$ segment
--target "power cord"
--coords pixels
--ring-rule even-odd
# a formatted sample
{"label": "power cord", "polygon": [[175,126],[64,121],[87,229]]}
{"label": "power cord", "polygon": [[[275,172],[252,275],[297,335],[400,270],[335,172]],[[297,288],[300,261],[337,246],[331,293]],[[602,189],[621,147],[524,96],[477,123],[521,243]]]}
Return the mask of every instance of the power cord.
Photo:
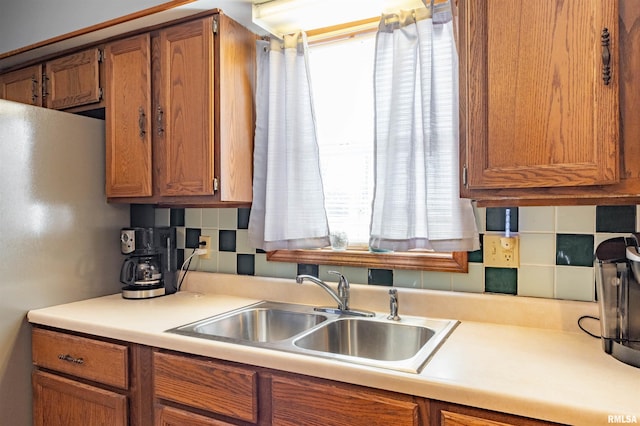
{"label": "power cord", "polygon": [[580,317],[577,322],[580,329],[587,334],[592,337],[599,339],[602,337],[598,335],[596,335],[585,329],[582,325],[582,320],[586,319],[601,320],[598,318],[593,316],[585,315],[581,317]]}
{"label": "power cord", "polygon": [[[208,250],[204,248],[195,248],[192,253],[183,263],[180,269],[181,272],[183,272],[182,276],[179,281],[176,291],[179,292],[181,288],[183,282],[189,270],[190,265],[192,260],[194,256],[197,256],[206,254]],[[200,242],[199,245],[206,245],[206,242]],[[186,264],[186,270],[184,269]]]}

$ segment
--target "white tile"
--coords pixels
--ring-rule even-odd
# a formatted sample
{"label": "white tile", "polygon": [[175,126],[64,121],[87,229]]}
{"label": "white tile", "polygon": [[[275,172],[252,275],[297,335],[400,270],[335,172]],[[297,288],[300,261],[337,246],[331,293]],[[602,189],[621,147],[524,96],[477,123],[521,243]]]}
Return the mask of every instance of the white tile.
{"label": "white tile", "polygon": [[219,209],[219,229],[225,229],[232,230],[237,229],[237,208],[225,208],[223,209]]}
{"label": "white tile", "polygon": [[266,257],[266,253],[257,253],[255,257],[255,275],[265,277],[273,277],[271,270],[271,264],[275,262],[267,262]]}
{"label": "white tile", "polygon": [[297,264],[284,262],[269,262],[266,258],[266,253],[257,253],[255,257],[255,275],[258,276],[280,278],[291,279],[295,279],[297,268]]}
{"label": "white tile", "polygon": [[596,225],[596,206],[561,206],[556,208],[556,233],[595,233]]}
{"label": "white tile", "polygon": [[249,241],[248,230],[242,229],[238,229],[236,232],[236,252],[244,254],[254,254],[256,251]]}
{"label": "white tile", "polygon": [[522,207],[518,209],[519,219],[519,226],[518,228],[519,232],[553,232],[555,228],[555,213],[556,209],[553,207]]}
{"label": "white tile", "polygon": [[551,266],[555,265],[556,260],[555,257],[555,248],[556,234],[550,233],[520,233],[519,237],[520,241],[520,265],[547,265]]}
{"label": "white tile", "polygon": [[519,268],[518,275],[518,290],[517,294],[520,296],[524,296],[548,298],[554,298],[555,266],[544,266],[524,265]]}
{"label": "white tile", "polygon": [[335,274],[329,273],[329,271],[334,271],[339,272],[346,276],[349,281],[352,282],[350,277],[342,271],[341,267],[332,266],[328,265],[319,265],[318,278],[324,281],[329,282],[337,282],[340,278]]}
{"label": "white tile", "polygon": [[421,289],[422,287],[422,271],[406,270],[394,270],[393,287],[399,287]]}
{"label": "white tile", "polygon": [[422,273],[423,289],[451,291],[452,289],[452,275],[456,274],[442,272],[428,271],[423,271]]}
{"label": "white tile", "polygon": [[360,267],[349,267],[345,266],[341,268],[341,272],[349,279],[350,283],[359,284],[368,284],[368,268]]}
{"label": "white tile", "polygon": [[202,211],[202,227],[206,228],[210,228],[219,229],[219,209],[213,208],[203,208]]}
{"label": "white tile", "polygon": [[469,263],[469,270],[467,274],[459,273],[452,273],[452,287],[453,291],[480,293],[484,293],[484,265],[475,263]]}
{"label": "white tile", "polygon": [[185,208],[185,226],[189,228],[202,228],[202,209],[198,208]]}
{"label": "white tile", "polygon": [[197,270],[203,272],[218,272],[218,263],[219,261],[218,256],[219,252],[212,252],[209,259],[198,258],[197,266]]}
{"label": "white tile", "polygon": [[218,272],[223,273],[237,274],[237,257],[235,252],[218,252]]}
{"label": "white tile", "polygon": [[283,278],[295,279],[297,272],[297,264],[293,263],[283,262],[268,262],[273,265],[274,277]]}
{"label": "white tile", "polygon": [[595,301],[595,289],[594,272],[593,267],[556,266],[555,289],[555,298],[560,299],[587,301]]}

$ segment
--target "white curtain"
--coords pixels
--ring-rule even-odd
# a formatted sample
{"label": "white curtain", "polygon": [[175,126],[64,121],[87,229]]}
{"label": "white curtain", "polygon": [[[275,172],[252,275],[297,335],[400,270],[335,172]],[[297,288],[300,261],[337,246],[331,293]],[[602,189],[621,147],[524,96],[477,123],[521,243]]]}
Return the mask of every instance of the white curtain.
{"label": "white curtain", "polygon": [[257,42],[257,73],[256,102],[257,112],[254,153],[253,201],[249,224],[249,237],[254,247],[265,250],[311,248],[329,246],[329,232],[324,203],[323,187],[320,172],[316,129],[308,68],[308,48],[305,33],[285,36],[283,47],[278,40]]}
{"label": "white curtain", "polygon": [[382,17],[377,36],[375,68],[375,184],[370,242],[371,248],[404,251],[412,249],[432,249],[438,251],[468,251],[479,249],[478,233],[471,203],[459,197],[458,94],[458,62],[451,9],[431,15],[430,9],[424,8]]}

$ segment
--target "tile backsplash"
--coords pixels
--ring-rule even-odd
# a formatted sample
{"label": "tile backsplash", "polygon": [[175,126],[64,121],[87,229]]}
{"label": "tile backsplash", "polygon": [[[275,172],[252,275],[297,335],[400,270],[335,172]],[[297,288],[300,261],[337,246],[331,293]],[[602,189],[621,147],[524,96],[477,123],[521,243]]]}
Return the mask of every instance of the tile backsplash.
{"label": "tile backsplash", "polygon": [[[468,274],[424,271],[394,270],[268,262],[263,251],[252,248],[248,241],[249,208],[194,208],[180,209],[158,208],[149,213],[148,206],[132,206],[132,225],[136,225],[137,216],[152,215],[156,226],[176,226],[178,231],[178,245],[181,259],[187,258],[197,246],[199,235],[210,235],[213,249],[210,259],[194,258],[189,266],[191,270],[285,278],[292,278],[301,273],[312,274],[331,281],[336,279],[327,272],[336,269],[344,273],[353,283],[466,292],[489,293],[587,301],[595,301],[593,253],[599,243],[611,237],[627,235],[640,229],[638,206],[592,206],[524,207],[510,209],[510,231],[520,237],[520,266],[516,268],[484,267],[482,250],[469,253],[469,270]],[[476,208],[475,213],[481,237],[489,233],[499,234],[505,231],[505,208]]]}

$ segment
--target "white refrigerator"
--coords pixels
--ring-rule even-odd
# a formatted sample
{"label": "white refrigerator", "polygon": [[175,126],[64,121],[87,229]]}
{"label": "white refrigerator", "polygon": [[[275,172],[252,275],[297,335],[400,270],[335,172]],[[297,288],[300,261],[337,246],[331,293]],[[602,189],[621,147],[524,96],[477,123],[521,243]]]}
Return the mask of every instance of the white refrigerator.
{"label": "white refrigerator", "polygon": [[104,188],[105,146],[103,121],[62,112],[0,100],[0,426],[27,426],[32,424],[31,399],[31,355],[30,326],[26,320],[26,313],[32,309],[120,292],[119,270],[122,259],[119,247],[119,229],[129,225],[129,205],[107,205]]}

